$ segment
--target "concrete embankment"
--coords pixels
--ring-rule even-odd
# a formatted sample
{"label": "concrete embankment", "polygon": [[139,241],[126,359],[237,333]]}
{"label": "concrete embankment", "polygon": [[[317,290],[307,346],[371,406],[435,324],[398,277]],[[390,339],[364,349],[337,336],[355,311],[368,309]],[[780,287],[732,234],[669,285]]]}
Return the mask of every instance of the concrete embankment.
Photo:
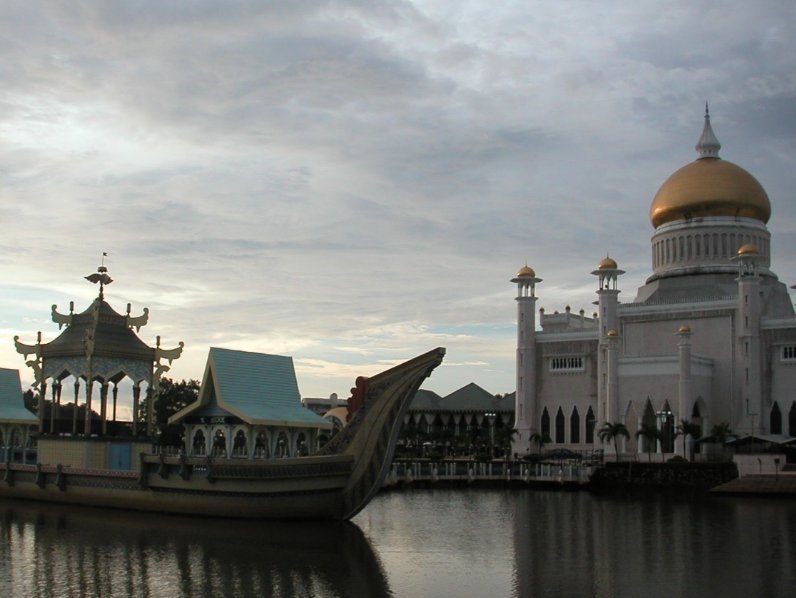
{"label": "concrete embankment", "polygon": [[593,473],[589,488],[596,491],[625,490],[680,490],[705,491],[730,481],[738,477],[738,468],[733,462],[705,463],[674,462],[658,463],[628,462],[607,463]]}
{"label": "concrete embankment", "polygon": [[796,473],[789,472],[777,474],[754,474],[735,479],[712,488],[710,493],[724,495],[756,495],[796,497]]}

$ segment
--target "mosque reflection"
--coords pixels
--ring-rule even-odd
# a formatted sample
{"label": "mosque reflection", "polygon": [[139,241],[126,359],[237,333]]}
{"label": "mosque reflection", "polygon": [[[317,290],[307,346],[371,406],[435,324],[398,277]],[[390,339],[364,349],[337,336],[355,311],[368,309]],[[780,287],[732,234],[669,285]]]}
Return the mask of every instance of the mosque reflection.
{"label": "mosque reflection", "polygon": [[363,532],[353,523],[315,522],[257,522],[144,515],[124,512],[2,501],[0,505],[0,560],[6,573],[0,573],[0,590],[7,584],[7,596],[78,596],[149,597],[236,596],[311,597],[392,596],[382,567]]}

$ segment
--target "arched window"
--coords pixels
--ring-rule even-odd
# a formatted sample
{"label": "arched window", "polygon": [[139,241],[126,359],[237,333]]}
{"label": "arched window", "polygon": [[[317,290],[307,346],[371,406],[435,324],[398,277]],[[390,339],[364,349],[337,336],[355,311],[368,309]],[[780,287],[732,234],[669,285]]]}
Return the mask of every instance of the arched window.
{"label": "arched window", "polygon": [[265,432],[259,432],[256,437],[255,440],[254,456],[258,458],[269,458],[269,451],[267,439]]}
{"label": "arched window", "polygon": [[205,438],[204,434],[202,430],[197,430],[193,436],[192,449],[192,454],[198,456],[204,456],[206,448],[205,443]]}
{"label": "arched window", "polygon": [[287,435],[284,431],[280,431],[277,439],[275,456],[280,457],[290,457],[290,445],[289,440]]}
{"label": "arched window", "polygon": [[580,443],[580,419],[578,411],[576,405],[573,409],[570,420],[570,443]]}
{"label": "arched window", "polygon": [[309,452],[309,448],[306,433],[302,432],[297,435],[296,441],[296,452],[297,456],[306,456]]}
{"label": "arched window", "polygon": [[796,436],[796,401],[794,401],[789,412],[789,436]]}
{"label": "arched window", "polygon": [[561,407],[559,407],[556,416],[555,426],[556,428],[556,434],[555,443],[565,443],[565,429],[566,425],[565,418],[563,411]]}
{"label": "arched window", "polygon": [[226,440],[224,432],[221,430],[217,430],[215,434],[213,439],[212,456],[226,457]]}
{"label": "arched window", "polygon": [[591,405],[587,412],[585,421],[586,427],[585,432],[585,439],[587,444],[594,444],[594,429],[596,421]]}
{"label": "arched window", "polygon": [[780,410],[776,401],[773,404],[770,414],[770,434],[782,434],[782,419]]}
{"label": "arched window", "polygon": [[542,436],[550,436],[550,417],[546,407],[545,407],[542,413],[541,420],[541,430]]}
{"label": "arched window", "polygon": [[236,435],[234,439],[233,446],[233,457],[248,457],[248,450],[246,434],[243,430],[239,430]]}

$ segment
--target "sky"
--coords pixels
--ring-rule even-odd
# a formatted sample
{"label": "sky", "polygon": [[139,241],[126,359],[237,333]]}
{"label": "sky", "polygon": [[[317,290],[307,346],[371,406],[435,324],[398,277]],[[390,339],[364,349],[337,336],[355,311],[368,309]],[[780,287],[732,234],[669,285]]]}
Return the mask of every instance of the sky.
{"label": "sky", "polygon": [[745,168],[759,180],[771,198],[772,268],[787,285],[796,283],[796,6],[792,0],[631,2],[442,0],[436,1],[82,1],[68,2],[0,2],[0,334],[0,367],[19,368],[25,388],[33,377],[12,339],[34,344],[39,330],[45,343],[59,334],[49,309],[84,311],[98,293],[86,279],[104,260],[113,281],[104,296],[118,312],[151,310],[141,340],[171,348],[183,340],[186,349],[167,376],[201,379],[209,346],[292,355],[302,396],[346,395],[357,375],[369,375],[440,345],[448,348],[445,362],[423,386],[443,396],[473,381],[493,393],[513,392],[515,384],[516,290],[509,279],[527,262],[544,281],[537,286],[538,308],[594,312],[596,280],[590,273],[607,253],[623,268],[620,300],[631,301],[651,271],[649,206],[657,190],[671,173],[694,159],[707,99],[722,157]]}

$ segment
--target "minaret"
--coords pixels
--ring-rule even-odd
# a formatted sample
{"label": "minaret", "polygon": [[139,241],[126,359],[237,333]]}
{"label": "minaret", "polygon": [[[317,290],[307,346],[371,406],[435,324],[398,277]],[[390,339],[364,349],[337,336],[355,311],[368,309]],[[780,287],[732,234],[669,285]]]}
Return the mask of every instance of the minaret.
{"label": "minaret", "polygon": [[738,261],[738,316],[736,326],[738,333],[738,342],[736,350],[738,356],[741,406],[740,412],[736,411],[733,424],[739,432],[743,431],[753,434],[763,433],[763,426],[760,323],[761,315],[760,280],[757,267],[760,256],[758,246],[751,244],[745,244],[738,249],[737,256],[732,259]]}
{"label": "minaret", "polygon": [[535,327],[535,285],[541,281],[536,275],[533,269],[525,265],[510,282],[517,284],[518,326],[516,361],[516,377],[515,428],[518,432],[512,442],[512,453],[525,454],[531,450],[530,436],[537,430],[539,420],[536,393],[536,350]]}
{"label": "minaret", "polygon": [[618,371],[617,367],[619,346],[619,326],[617,313],[618,299],[618,277],[624,273],[612,258],[606,256],[598,265],[598,269],[592,272],[598,279],[598,324],[599,328],[597,397],[598,403],[597,430],[605,423],[614,423],[619,421],[618,404]]}
{"label": "minaret", "polygon": [[690,338],[692,333],[690,327],[686,325],[682,325],[677,332],[678,337],[679,373],[678,402],[676,421],[685,420],[690,420],[688,411],[691,404],[691,343]]}

